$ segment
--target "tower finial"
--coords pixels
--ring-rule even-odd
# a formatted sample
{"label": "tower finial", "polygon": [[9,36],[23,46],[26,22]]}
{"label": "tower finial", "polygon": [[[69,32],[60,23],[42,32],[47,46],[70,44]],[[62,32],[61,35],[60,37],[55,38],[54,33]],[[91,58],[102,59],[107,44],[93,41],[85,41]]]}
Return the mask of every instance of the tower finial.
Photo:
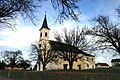
{"label": "tower finial", "polygon": [[42,26],[40,29],[40,31],[43,27],[44,28],[51,30],[48,28],[47,22],[46,13],[45,11],[45,15]]}
{"label": "tower finial", "polygon": [[45,11],[45,17],[47,12],[48,11]]}

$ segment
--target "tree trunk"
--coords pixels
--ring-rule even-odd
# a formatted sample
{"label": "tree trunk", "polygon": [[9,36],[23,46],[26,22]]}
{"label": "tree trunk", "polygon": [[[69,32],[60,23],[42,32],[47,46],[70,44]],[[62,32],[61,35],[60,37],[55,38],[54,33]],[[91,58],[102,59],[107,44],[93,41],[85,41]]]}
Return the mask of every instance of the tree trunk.
{"label": "tree trunk", "polygon": [[46,65],[44,63],[43,66],[43,72],[45,69]]}
{"label": "tree trunk", "polygon": [[120,46],[117,51],[118,51],[119,55],[120,53]]}
{"label": "tree trunk", "polygon": [[39,69],[40,72],[40,61],[38,61]]}
{"label": "tree trunk", "polygon": [[73,62],[69,62],[69,69],[72,70],[73,68]]}
{"label": "tree trunk", "polygon": [[11,66],[11,67],[13,71],[13,66]]}

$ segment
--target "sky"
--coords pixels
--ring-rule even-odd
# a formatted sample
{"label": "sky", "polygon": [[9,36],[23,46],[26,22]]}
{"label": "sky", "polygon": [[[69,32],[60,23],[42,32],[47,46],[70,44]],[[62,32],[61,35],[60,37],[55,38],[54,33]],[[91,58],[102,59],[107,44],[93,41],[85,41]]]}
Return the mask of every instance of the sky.
{"label": "sky", "polygon": [[[39,40],[39,30],[42,25],[43,19],[44,19],[45,11],[46,11],[48,25],[51,30],[50,31],[50,39],[53,40],[54,40],[53,33],[55,31],[62,32],[62,28],[67,28],[68,30],[73,28],[74,27],[92,26],[95,24],[91,22],[91,19],[101,14],[102,15],[106,15],[110,16],[111,20],[115,22],[117,18],[117,14],[115,10],[119,5],[120,7],[120,0],[82,0],[78,3],[77,3],[79,7],[79,12],[83,12],[79,15],[79,18],[80,22],[78,23],[74,21],[70,20],[64,21],[65,22],[61,24],[54,22],[56,21],[57,13],[55,12],[58,12],[54,10],[51,5],[50,2],[46,2],[42,3],[42,5],[40,9],[35,13],[36,17],[37,17],[36,26],[31,23],[30,21],[26,20],[26,21],[19,17],[16,21],[18,25],[16,26],[16,30],[13,31],[9,29],[0,30],[0,51],[7,50],[22,50],[23,54],[23,56],[25,59],[29,59],[29,54],[30,44],[34,42]],[[99,55],[101,56],[96,56],[96,62],[107,62],[109,65],[112,58],[112,57],[110,54],[109,57],[105,55]]]}

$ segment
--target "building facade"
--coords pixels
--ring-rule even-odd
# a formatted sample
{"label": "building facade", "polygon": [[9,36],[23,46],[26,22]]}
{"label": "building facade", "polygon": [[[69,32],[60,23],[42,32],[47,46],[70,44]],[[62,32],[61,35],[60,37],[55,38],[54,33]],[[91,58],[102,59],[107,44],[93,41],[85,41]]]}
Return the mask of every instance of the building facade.
{"label": "building facade", "polygon": [[[50,28],[48,26],[47,22],[46,15],[45,15],[43,23],[41,28],[39,29],[40,33],[39,43],[40,45],[40,49],[44,51],[44,49],[45,47],[47,51],[49,49],[52,48],[52,49],[55,53],[57,55],[62,54],[63,51],[67,53],[71,52],[69,51],[72,50],[72,54],[75,55],[73,54],[77,54],[76,60],[73,62],[73,69],[77,70],[88,69],[94,69],[95,67],[95,57],[91,55],[86,53],[75,47],[74,46],[63,43],[50,40],[49,41],[49,36],[50,32],[49,34]],[[46,70],[58,70],[69,69],[69,62],[64,58],[61,56],[59,56],[56,61],[50,61],[46,66]],[[40,68],[41,72],[42,70],[42,64],[41,64],[36,67],[39,68]],[[42,54],[44,54],[43,52]],[[38,70],[40,69],[36,69]]]}
{"label": "building facade", "polygon": [[109,68],[109,65],[106,63],[97,63],[96,66],[96,68]]}
{"label": "building facade", "polygon": [[120,59],[113,59],[111,60],[112,66],[120,66]]}

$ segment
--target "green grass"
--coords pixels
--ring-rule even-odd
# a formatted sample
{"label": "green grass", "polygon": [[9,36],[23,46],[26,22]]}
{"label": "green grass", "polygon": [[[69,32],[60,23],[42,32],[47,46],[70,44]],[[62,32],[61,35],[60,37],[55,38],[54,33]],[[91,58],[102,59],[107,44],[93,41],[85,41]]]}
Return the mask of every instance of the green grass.
{"label": "green grass", "polygon": [[[45,72],[35,71],[11,71],[10,74],[10,78],[13,80],[120,80],[120,68],[109,68],[107,69],[102,69],[86,70],[58,70],[60,71],[56,70],[44,71]],[[0,75],[1,77],[5,77],[8,78],[9,71],[4,70],[0,70]]]}
{"label": "green grass", "polygon": [[99,68],[95,69],[81,70],[50,70],[46,72],[84,72],[82,73],[86,72],[84,73],[90,73],[88,72],[93,73],[120,73],[120,67],[113,67],[109,68]]}

